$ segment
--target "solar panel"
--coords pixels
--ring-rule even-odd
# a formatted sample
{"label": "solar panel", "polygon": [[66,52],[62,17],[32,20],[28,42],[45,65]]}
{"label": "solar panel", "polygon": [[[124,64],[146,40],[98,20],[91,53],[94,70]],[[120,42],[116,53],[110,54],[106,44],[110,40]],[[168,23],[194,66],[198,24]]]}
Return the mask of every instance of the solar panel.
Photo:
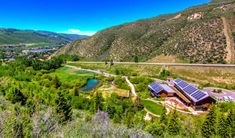
{"label": "solar panel", "polygon": [[191,96],[195,98],[197,100],[199,100],[205,96],[206,94],[199,90],[197,91],[193,94]]}
{"label": "solar panel", "polygon": [[160,85],[154,82],[155,83],[150,84],[150,85],[154,92],[158,93],[162,91],[163,89]]}
{"label": "solar panel", "polygon": [[194,87],[190,85],[188,85],[183,91],[190,95],[196,91],[199,90]]}
{"label": "solar panel", "polygon": [[187,82],[181,81],[181,82],[177,84],[183,89],[189,85],[190,84],[185,83]]}
{"label": "solar panel", "polygon": [[174,81],[177,83],[181,82],[182,80],[178,78]]}

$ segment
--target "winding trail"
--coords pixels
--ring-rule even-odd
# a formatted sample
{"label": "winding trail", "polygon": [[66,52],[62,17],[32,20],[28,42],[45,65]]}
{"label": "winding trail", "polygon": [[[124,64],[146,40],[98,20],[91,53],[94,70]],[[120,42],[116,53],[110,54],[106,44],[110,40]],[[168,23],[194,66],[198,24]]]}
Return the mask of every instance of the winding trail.
{"label": "winding trail", "polygon": [[134,97],[138,97],[137,96],[134,85],[130,82],[127,76],[123,76],[123,79],[124,77],[126,81],[131,89],[131,93],[132,93]]}

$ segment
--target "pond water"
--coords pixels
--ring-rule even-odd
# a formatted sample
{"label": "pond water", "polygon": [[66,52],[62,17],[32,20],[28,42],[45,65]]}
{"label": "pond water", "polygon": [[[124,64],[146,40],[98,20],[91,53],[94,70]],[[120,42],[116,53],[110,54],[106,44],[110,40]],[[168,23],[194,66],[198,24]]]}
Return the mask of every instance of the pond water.
{"label": "pond water", "polygon": [[88,79],[87,84],[80,90],[83,91],[90,91],[95,89],[99,83],[99,80],[95,79]]}

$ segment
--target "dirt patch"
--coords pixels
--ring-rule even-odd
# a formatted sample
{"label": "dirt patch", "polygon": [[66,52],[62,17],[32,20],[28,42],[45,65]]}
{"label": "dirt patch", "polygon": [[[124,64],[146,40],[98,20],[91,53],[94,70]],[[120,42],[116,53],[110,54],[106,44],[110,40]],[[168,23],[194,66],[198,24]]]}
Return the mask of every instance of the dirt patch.
{"label": "dirt patch", "polygon": [[176,56],[169,56],[159,55],[161,56],[157,56],[147,61],[150,62],[165,63],[179,63],[183,61],[179,60]]}
{"label": "dirt patch", "polygon": [[234,42],[231,29],[225,17],[222,17],[222,19],[224,27],[224,32],[226,39],[227,46],[226,48],[227,54],[226,59],[227,63],[233,63],[235,59],[234,52],[235,50],[234,49],[235,45],[234,47]]}
{"label": "dirt patch", "polygon": [[176,15],[173,19],[172,17],[173,20],[177,19],[181,17],[181,14]]}

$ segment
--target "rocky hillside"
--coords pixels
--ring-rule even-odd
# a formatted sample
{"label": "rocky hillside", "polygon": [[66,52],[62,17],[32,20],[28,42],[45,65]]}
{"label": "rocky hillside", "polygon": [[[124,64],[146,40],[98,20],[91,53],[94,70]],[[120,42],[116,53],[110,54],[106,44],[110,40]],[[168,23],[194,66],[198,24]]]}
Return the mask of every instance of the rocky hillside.
{"label": "rocky hillside", "polygon": [[[232,47],[227,43],[232,41],[234,43],[233,37],[228,37],[234,35],[235,29],[234,30],[235,22],[235,0],[215,0],[208,4],[193,7],[179,13],[168,15],[164,15],[154,18],[142,20],[113,27],[107,29],[99,32],[92,37],[82,40],[78,40],[64,47],[57,52],[56,55],[65,54],[76,54],[82,57],[98,60],[112,59],[116,61],[131,61],[137,56],[142,60],[146,61],[159,56],[174,56],[178,59],[188,62],[197,63],[232,63],[235,59],[229,57],[235,57],[230,55],[235,53],[230,51]],[[224,17],[228,27],[225,30],[225,26],[222,17]],[[225,31],[231,33],[226,35]]]}

